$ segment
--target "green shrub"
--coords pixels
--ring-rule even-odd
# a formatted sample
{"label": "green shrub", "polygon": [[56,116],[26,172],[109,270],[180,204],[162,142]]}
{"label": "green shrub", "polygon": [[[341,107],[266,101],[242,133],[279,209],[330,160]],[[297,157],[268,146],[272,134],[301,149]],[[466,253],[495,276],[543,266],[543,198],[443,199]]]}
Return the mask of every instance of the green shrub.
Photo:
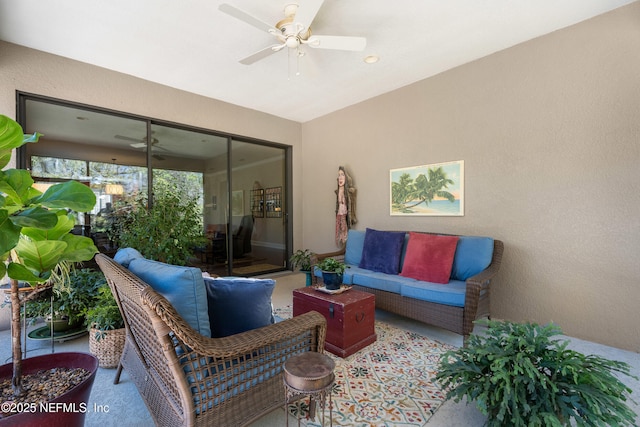
{"label": "green shrub", "polygon": [[97,329],[95,337],[98,341],[103,338],[106,331],[124,328],[124,321],[116,301],[108,285],[106,283],[98,289],[98,294],[94,306],[88,309],[85,313],[86,321],[88,329],[94,328]]}
{"label": "green shrub", "polygon": [[79,269],[75,268],[70,270],[67,277],[50,290],[42,293],[38,298],[24,305],[27,317],[35,321],[39,317],[45,318],[51,314],[52,307],[51,296],[53,293],[53,315],[66,315],[69,319],[70,323],[75,323],[81,320],[84,320],[83,316],[85,311],[94,306],[99,290],[102,286],[106,286],[106,280],[102,272],[86,268]]}
{"label": "green shrub", "polygon": [[148,210],[146,197],[139,197],[132,203],[119,208],[114,223],[110,232],[112,238],[119,247],[131,247],[136,249],[146,258],[176,265],[188,265],[195,249],[206,244],[206,239],[203,232],[202,215],[199,200],[187,197],[180,193],[176,187],[170,184],[157,184],[152,207]]}
{"label": "green shrub", "polygon": [[561,333],[560,327],[552,324],[545,326],[530,323],[522,324],[508,322],[486,321],[488,328],[485,336],[471,335],[466,346],[446,353],[441,359],[435,380],[448,389],[447,398],[459,402],[464,396],[470,401],[475,401],[480,411],[488,417],[488,426],[565,426],[573,424],[579,426],[615,426],[634,425],[635,414],[626,404],[631,392],[615,375],[622,374],[638,379],[630,374],[630,367],[624,362],[612,361],[593,355],[585,355],[567,348],[568,342],[550,338]]}

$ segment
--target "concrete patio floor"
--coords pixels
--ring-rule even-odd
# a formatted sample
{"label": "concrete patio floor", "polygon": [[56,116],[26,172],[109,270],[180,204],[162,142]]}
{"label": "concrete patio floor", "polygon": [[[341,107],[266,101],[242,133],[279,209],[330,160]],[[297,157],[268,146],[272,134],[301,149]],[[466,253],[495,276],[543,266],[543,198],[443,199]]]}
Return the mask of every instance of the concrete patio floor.
{"label": "concrete patio floor", "polygon": [[[85,425],[91,427],[104,427],[108,426],[131,427],[152,425],[153,421],[137,390],[124,370],[119,385],[112,384],[116,370],[99,368],[92,391]],[[458,403],[446,401],[428,421],[427,426],[450,426],[481,427],[486,420],[473,404]],[[384,321],[401,328],[413,331],[439,341],[457,346],[462,345],[462,339],[459,335],[377,310],[375,319]],[[570,347],[586,354],[595,354],[614,360],[622,361],[631,365],[633,374],[640,377],[640,354],[568,337],[570,341]],[[85,336],[61,343],[56,343],[52,346],[50,340],[39,340],[27,339],[27,357],[54,352],[79,351],[88,353],[88,336]],[[304,275],[286,273],[269,276],[276,279],[277,284],[273,297],[274,307],[283,307],[292,304],[292,290],[304,286],[305,280]],[[282,427],[285,423],[284,409],[277,409],[252,423],[250,427]],[[5,363],[10,362],[11,352],[10,346],[11,340],[9,330],[1,330],[0,335],[0,362]],[[626,385],[633,389],[632,397],[637,403],[630,405],[636,413],[640,412],[640,382],[627,378],[622,378]],[[29,328],[30,330],[43,325],[37,325]],[[296,423],[292,417],[291,422]]]}

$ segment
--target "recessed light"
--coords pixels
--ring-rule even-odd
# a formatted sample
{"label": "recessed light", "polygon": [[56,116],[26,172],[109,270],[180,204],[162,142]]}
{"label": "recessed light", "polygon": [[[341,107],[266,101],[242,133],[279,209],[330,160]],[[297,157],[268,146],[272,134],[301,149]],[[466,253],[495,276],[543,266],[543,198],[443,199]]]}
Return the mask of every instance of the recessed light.
{"label": "recessed light", "polygon": [[377,62],[379,61],[379,57],[376,55],[369,55],[364,58],[364,62],[368,64],[372,64]]}

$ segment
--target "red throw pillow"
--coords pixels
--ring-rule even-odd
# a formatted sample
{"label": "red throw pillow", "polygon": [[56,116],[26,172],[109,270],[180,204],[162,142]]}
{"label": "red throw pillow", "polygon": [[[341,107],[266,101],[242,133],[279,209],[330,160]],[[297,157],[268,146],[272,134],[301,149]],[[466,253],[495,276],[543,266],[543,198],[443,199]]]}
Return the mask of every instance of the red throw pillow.
{"label": "red throw pillow", "polygon": [[458,236],[444,236],[410,232],[410,235],[402,270],[400,274],[402,276],[435,283],[440,283],[445,284],[449,282],[454,257],[458,240]]}

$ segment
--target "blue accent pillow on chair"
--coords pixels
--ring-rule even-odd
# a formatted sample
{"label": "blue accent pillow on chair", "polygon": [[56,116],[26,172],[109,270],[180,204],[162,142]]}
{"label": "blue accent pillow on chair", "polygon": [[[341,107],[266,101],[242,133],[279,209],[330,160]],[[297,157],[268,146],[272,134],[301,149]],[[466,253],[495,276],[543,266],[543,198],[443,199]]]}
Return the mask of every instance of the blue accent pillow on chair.
{"label": "blue accent pillow on chair", "polygon": [[218,278],[204,278],[208,304],[208,311],[212,338],[217,338],[232,335],[265,326],[275,322],[271,301],[272,294],[276,283],[273,279],[261,279],[238,277],[220,277]]}
{"label": "blue accent pillow on chair", "polygon": [[361,261],[358,267],[370,270],[390,274],[397,274],[400,270],[400,262],[401,254],[405,239],[405,232],[378,231],[373,229],[367,228],[364,240],[364,247]]}
{"label": "blue accent pillow on chair", "polygon": [[186,322],[203,336],[211,337],[209,318],[207,308],[207,296],[201,269],[193,267],[176,266],[156,261],[141,258],[132,260],[129,265],[129,270],[166,298]]}

